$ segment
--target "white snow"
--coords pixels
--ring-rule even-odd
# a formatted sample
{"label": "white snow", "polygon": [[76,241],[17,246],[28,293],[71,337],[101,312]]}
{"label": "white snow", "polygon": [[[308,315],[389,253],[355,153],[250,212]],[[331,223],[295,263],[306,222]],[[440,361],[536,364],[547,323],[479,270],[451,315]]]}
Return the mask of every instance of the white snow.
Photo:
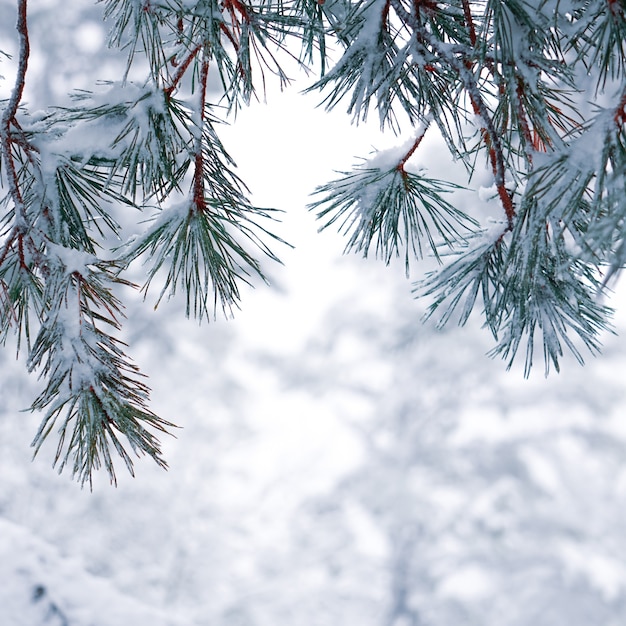
{"label": "white snow", "polygon": [[34,626],[46,624],[83,624],[91,626],[119,626],[123,625],[144,626],[184,626],[188,623],[142,603],[116,589],[109,580],[89,574],[77,559],[65,556],[52,546],[21,526],[0,518],[0,579],[4,582],[0,587],[0,622],[8,626]]}

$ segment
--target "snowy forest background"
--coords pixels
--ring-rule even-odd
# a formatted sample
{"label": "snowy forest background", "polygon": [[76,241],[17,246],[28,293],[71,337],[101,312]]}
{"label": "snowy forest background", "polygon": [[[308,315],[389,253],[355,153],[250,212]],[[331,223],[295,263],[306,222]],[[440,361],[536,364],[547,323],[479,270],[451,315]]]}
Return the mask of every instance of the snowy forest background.
{"label": "snowy forest background", "polygon": [[[423,306],[413,301],[403,267],[341,256],[343,241],[328,231],[320,235],[305,208],[312,188],[374,145],[390,141],[368,126],[351,127],[349,117],[316,109],[317,97],[298,94],[309,82],[301,75],[292,88],[242,111],[222,136],[259,204],[285,210],[281,234],[296,247],[280,251],[284,267],[267,267],[273,286],[248,290],[236,318],[198,327],[173,301],[155,310],[137,295],[124,328],[135,360],[149,377],[154,412],[182,427],[162,444],[171,470],[164,472],[148,459],[138,462],[136,479],[120,474],[117,490],[99,475],[92,493],[51,470],[52,444],[32,463],[30,444],[41,416],[22,412],[39,385],[15,360],[12,346],[0,352],[0,624],[10,626],[163,626],[167,624],[209,626],[404,626],[433,625],[582,626],[623,624],[626,613],[626,433],[623,372],[625,367],[623,295],[615,295],[617,336],[607,336],[602,356],[583,367],[565,359],[562,374],[543,379],[541,367],[526,381],[519,367],[505,373],[503,363],[486,358],[489,337],[475,327],[440,331],[419,322]],[[119,76],[123,58],[107,50],[97,4],[40,0],[30,3],[32,54],[26,99],[33,109],[63,102],[69,91]],[[0,48],[14,53],[14,1],[0,0]],[[450,168],[446,157],[433,139],[428,167]],[[0,98],[7,95],[13,73],[11,62],[1,63]]]}

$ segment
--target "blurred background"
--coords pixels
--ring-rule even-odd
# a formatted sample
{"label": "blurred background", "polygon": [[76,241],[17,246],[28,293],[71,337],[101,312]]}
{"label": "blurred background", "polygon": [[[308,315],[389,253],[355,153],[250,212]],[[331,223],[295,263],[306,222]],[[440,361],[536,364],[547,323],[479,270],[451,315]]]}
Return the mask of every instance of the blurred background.
{"label": "blurred background", "polygon": [[[622,626],[626,615],[626,433],[622,294],[615,294],[617,336],[606,336],[603,354],[583,367],[565,358],[562,372],[544,379],[541,364],[527,381],[519,369],[487,358],[491,337],[475,323],[442,331],[420,321],[425,307],[413,299],[403,266],[342,256],[344,242],[333,232],[320,233],[306,207],[311,190],[371,151],[397,142],[369,124],[354,127],[349,116],[316,108],[320,97],[300,95],[311,79],[296,75],[293,86],[241,111],[220,134],[258,204],[284,210],[278,233],[295,246],[277,250],[285,266],[266,267],[272,284],[244,290],[241,311],[202,327],[185,318],[181,303],[167,302],[154,311],[154,298],[129,293],[125,339],[153,391],[151,409],[181,427],[162,441],[170,471],[159,470],[148,458],[137,462],[135,479],[119,471],[117,489],[98,475],[92,493],[51,469],[55,445],[50,441],[33,462],[30,445],[42,415],[24,412],[41,386],[9,344],[0,355],[0,624],[8,626],[452,626]],[[88,1],[30,0],[31,56],[26,101],[32,111],[68,101],[66,93],[119,77],[125,58],[107,48],[100,6]],[[16,54],[14,1],[0,0],[0,51]],[[435,136],[416,155],[434,175],[448,176],[448,155]],[[15,73],[11,61],[0,62],[0,98],[8,97]],[[478,192],[463,195],[463,203],[481,202]]]}

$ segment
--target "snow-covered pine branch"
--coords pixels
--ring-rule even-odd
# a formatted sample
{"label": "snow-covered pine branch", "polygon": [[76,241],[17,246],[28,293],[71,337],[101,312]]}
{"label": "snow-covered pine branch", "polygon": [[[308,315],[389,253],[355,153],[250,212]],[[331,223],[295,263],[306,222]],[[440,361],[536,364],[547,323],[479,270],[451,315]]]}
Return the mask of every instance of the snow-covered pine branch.
{"label": "snow-covered pine branch", "polygon": [[[2,338],[15,331],[19,345],[27,345],[29,370],[38,370],[46,385],[31,409],[47,411],[33,443],[37,451],[57,426],[59,439],[55,459],[61,469],[68,465],[81,483],[91,482],[93,471],[102,466],[115,483],[114,449],[132,474],[132,453],[148,455],[165,467],[154,432],[165,432],[174,426],[148,410],[149,391],[116,335],[124,316],[119,288],[134,287],[122,275],[132,261],[146,253],[149,267],[144,287],[165,275],[161,295],[184,292],[187,314],[204,320],[214,316],[218,307],[228,313],[238,303],[241,283],[263,275],[259,256],[278,261],[267,240],[280,241],[265,225],[273,220],[273,211],[252,206],[246,185],[235,172],[236,167],[217,134],[218,115],[249,101],[264,85],[266,72],[276,73],[283,84],[286,80],[276,55],[287,54],[283,38],[299,23],[297,16],[279,13],[280,5],[248,5],[236,0],[225,2],[163,2],[112,0],[105,2],[104,16],[112,22],[111,44],[123,48],[128,56],[126,71],[119,81],[100,84],[95,90],[76,90],[70,105],[31,115],[21,104],[29,58],[27,0],[19,0],[18,36],[21,43],[18,72],[10,100],[2,105],[2,184],[7,190],[3,205],[0,257],[0,301]],[[228,108],[209,100],[206,87],[210,67],[219,74]],[[136,63],[147,66],[148,75],[143,84],[129,79]],[[125,232],[129,211],[137,215],[135,232]]]}
{"label": "snow-covered pine branch", "polygon": [[[430,0],[371,0],[352,3],[343,32],[352,34],[339,61],[315,86],[327,92],[326,105],[333,108],[345,99],[355,119],[365,118],[370,107],[377,107],[382,124],[393,123],[397,131],[410,135],[416,122],[432,117],[455,159],[462,161],[471,177],[482,161],[493,175],[494,199],[501,205],[501,219],[486,222],[482,211],[459,210],[455,227],[460,227],[468,214],[477,220],[470,231],[457,239],[433,228],[434,256],[445,249],[450,261],[441,269],[415,282],[415,294],[432,299],[429,315],[439,312],[441,324],[455,317],[462,325],[478,303],[497,343],[494,353],[503,355],[510,365],[523,345],[528,374],[538,347],[543,353],[546,373],[551,365],[557,369],[565,347],[582,362],[581,346],[597,353],[601,333],[610,328],[611,309],[598,301],[608,278],[619,271],[626,259],[623,231],[626,208],[625,60],[626,20],[623,3],[601,0],[568,7],[554,0],[434,2]],[[412,239],[404,224],[423,222],[429,211],[427,202],[415,202],[394,230],[389,228],[395,212],[394,177],[378,177],[376,193],[367,193],[372,181],[352,177],[317,189],[327,196],[312,205],[323,218],[340,207],[358,206],[361,222],[354,218],[344,230],[353,231],[348,247],[368,254],[369,245],[357,245],[363,220],[372,225],[366,241],[400,242],[410,250]],[[378,246],[377,251],[387,263],[398,247]],[[382,214],[388,218],[367,222],[368,215]],[[413,246],[417,258],[422,250]]]}
{"label": "snow-covered pine branch", "polygon": [[[511,364],[522,349],[528,373],[539,350],[547,369],[557,367],[566,348],[582,361],[584,347],[597,353],[602,332],[610,328],[611,310],[597,299],[626,261],[626,16],[623,2],[612,0],[566,3],[555,0],[286,0],[103,0],[103,15],[110,28],[110,45],[127,56],[118,80],[91,88],[77,86],[70,106],[31,114],[21,101],[28,78],[29,41],[27,0],[17,0],[17,71],[9,99],[1,103],[0,161],[3,190],[0,253],[0,329],[5,340],[12,331],[29,353],[30,368],[40,368],[47,387],[34,406],[49,411],[35,443],[39,446],[62,411],[65,425],[57,458],[72,465],[81,482],[102,462],[112,477],[110,443],[128,464],[128,455],[111,428],[128,439],[132,448],[161,462],[156,441],[142,426],[165,427],[146,407],[147,391],[115,336],[122,318],[119,289],[130,264],[140,257],[146,262],[144,289],[162,279],[161,296],[184,294],[187,314],[203,319],[238,306],[240,284],[262,276],[262,259],[278,260],[271,244],[281,241],[272,231],[273,210],[254,206],[218,133],[220,121],[263,93],[271,76],[282,88],[290,82],[285,68],[294,63],[319,74],[309,91],[321,90],[328,109],[345,103],[356,124],[375,109],[382,127],[403,135],[398,148],[371,156],[339,179],[319,186],[313,205],[327,226],[338,223],[348,237],[347,248],[367,255],[373,246],[385,262],[401,254],[407,271],[426,255],[445,262],[439,270],[417,279],[415,293],[431,300],[429,314],[464,323],[478,306],[497,344],[494,350]],[[440,132],[453,158],[464,166],[469,185],[479,167],[491,175],[497,216],[487,220],[481,201],[460,203],[457,185],[420,167],[424,133]],[[222,93],[215,97],[206,88],[212,76]],[[125,232],[130,213],[137,217],[133,234]]]}

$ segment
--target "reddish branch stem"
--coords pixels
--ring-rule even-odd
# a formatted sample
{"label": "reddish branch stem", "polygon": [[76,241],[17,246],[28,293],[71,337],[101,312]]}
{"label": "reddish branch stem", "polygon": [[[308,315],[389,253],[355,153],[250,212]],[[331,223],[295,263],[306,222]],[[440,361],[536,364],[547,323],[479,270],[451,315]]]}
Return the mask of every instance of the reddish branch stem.
{"label": "reddish branch stem", "polygon": [[462,1],[465,20],[469,31],[470,41],[473,47],[475,46],[477,39],[476,33],[471,12],[471,9],[469,0],[464,0]]}
{"label": "reddish branch stem", "polygon": [[614,117],[616,124],[626,124],[626,88],[623,93],[619,104],[616,110]]}
{"label": "reddish branch stem", "polygon": [[220,28],[227,36],[237,51],[239,50],[239,38],[241,34],[241,26],[242,22],[249,24],[251,20],[250,10],[239,0],[225,0],[223,4],[223,9],[227,12],[230,17],[231,23],[231,31],[223,21],[220,25]]}
{"label": "reddish branch stem", "polygon": [[[418,18],[406,11],[400,0],[389,0],[398,16],[406,25],[411,27],[422,45],[429,48],[446,64],[457,72],[465,90],[468,95],[475,114],[482,120],[483,126],[481,132],[489,154],[496,186],[507,220],[507,231],[512,230],[515,216],[515,210],[512,198],[505,186],[505,163],[502,145],[494,127],[490,112],[482,97],[476,80],[471,69],[472,65],[470,59],[457,57],[452,51],[428,32]],[[435,4],[429,0],[418,1],[420,7],[431,9]]]}
{"label": "reddish branch stem", "polygon": [[415,152],[421,143],[433,119],[432,114],[429,114],[425,120],[424,125],[408,152],[404,156],[401,160],[396,167],[400,172],[404,172],[405,164],[411,157]]}
{"label": "reddish branch stem", "polygon": [[523,136],[527,147],[526,152],[526,156],[531,166],[533,161],[532,153],[530,149],[530,145],[537,149],[538,147],[537,143],[534,139],[528,121],[523,103],[524,91],[524,86],[522,80],[518,77],[516,91],[518,115]]}
{"label": "reddish branch stem", "polygon": [[438,8],[436,0],[413,0],[413,7],[417,16],[419,16],[422,9],[427,13],[433,14],[437,12]]}
{"label": "reddish branch stem", "polygon": [[172,78],[171,83],[166,89],[165,87],[164,93],[169,97],[177,86],[193,60],[201,48],[201,44],[199,44],[193,48],[189,54],[185,59],[178,67],[176,72]]}
{"label": "reddish branch stem", "polygon": [[227,0],[226,5],[233,8],[237,10],[245,21],[249,21],[250,16],[249,15],[249,11],[247,7],[239,0]]}
{"label": "reddish branch stem", "polygon": [[[231,22],[230,29],[225,22],[220,22],[220,29],[226,36],[234,48],[238,56],[241,49],[241,45],[242,23],[250,24],[251,20],[251,10],[240,0],[225,0],[223,5],[224,9],[229,14]],[[245,70],[242,65],[240,59],[237,60],[237,70],[243,79],[245,76]]]}
{"label": "reddish branch stem", "polygon": [[19,186],[19,182],[12,151],[11,125],[16,123],[15,117],[23,94],[30,50],[27,20],[27,0],[18,0],[18,15],[16,27],[20,41],[20,47],[17,73],[14,87],[5,110],[0,121],[0,141],[2,158],[5,164],[9,192],[15,205],[17,222],[21,222],[20,227],[25,228],[25,208]]}
{"label": "reddish branch stem", "polygon": [[204,193],[204,158],[202,142],[202,135],[204,123],[204,109],[209,66],[209,60],[205,50],[203,54],[199,80],[200,87],[199,100],[199,120],[195,148],[193,190],[193,203],[195,210],[202,212],[206,210],[206,201]]}
{"label": "reddish branch stem", "polygon": [[10,98],[0,120],[0,153],[4,163],[9,192],[15,208],[15,224],[3,247],[0,262],[4,261],[16,238],[17,238],[19,260],[21,267],[26,267],[26,263],[24,251],[24,235],[27,229],[26,209],[20,188],[18,175],[13,155],[12,146],[15,142],[11,130],[12,124],[21,130],[15,116],[23,95],[30,51],[27,17],[27,0],[19,0],[16,28],[20,42],[18,66],[15,82]]}
{"label": "reddish branch stem", "polygon": [[496,186],[507,220],[507,231],[513,230],[514,219],[516,214],[513,201],[505,185],[505,171],[504,154],[500,140],[496,132],[488,109],[482,98],[471,73],[466,67],[461,66],[458,70],[463,81],[475,114],[480,118],[483,124],[481,131],[482,137],[488,151]]}
{"label": "reddish branch stem", "polygon": [[385,5],[384,4],[382,15],[382,19],[381,23],[383,28],[387,28],[389,14],[390,8],[390,0],[386,0]]}
{"label": "reddish branch stem", "polygon": [[[500,142],[493,128],[488,110],[479,93],[475,80],[467,80],[471,74],[472,62],[466,58],[464,65],[467,73],[461,73],[475,114],[481,118],[488,127],[480,128],[483,140],[488,150],[491,165],[499,197],[503,206],[507,220],[507,229],[512,230],[515,211],[512,199],[504,184],[505,177],[504,158]],[[464,16],[472,46],[476,45],[477,37],[470,6],[469,0],[462,0]],[[526,140],[532,142],[531,136],[522,103],[523,85],[518,81],[517,93],[518,97],[518,111]],[[493,65],[488,62],[487,67],[495,77]],[[500,92],[502,93],[504,85],[500,84]]]}
{"label": "reddish branch stem", "polygon": [[222,21],[220,24],[220,30],[224,33],[231,43],[238,53],[240,48],[238,41],[233,34]]}
{"label": "reddish branch stem", "polygon": [[485,117],[486,106],[481,99],[477,99],[475,95],[470,92],[470,100],[474,111],[483,121],[485,125],[481,129],[483,140],[488,150],[489,155],[497,191],[507,219],[507,230],[512,230],[515,216],[515,210],[513,201],[508,191],[505,186],[505,176],[504,157],[501,145],[499,139],[494,131],[493,126],[489,117]]}
{"label": "reddish branch stem", "polygon": [[20,40],[20,49],[17,75],[15,85],[6,109],[2,117],[3,123],[8,124],[14,118],[23,94],[30,50],[27,20],[27,0],[18,0],[18,16],[16,26]]}

